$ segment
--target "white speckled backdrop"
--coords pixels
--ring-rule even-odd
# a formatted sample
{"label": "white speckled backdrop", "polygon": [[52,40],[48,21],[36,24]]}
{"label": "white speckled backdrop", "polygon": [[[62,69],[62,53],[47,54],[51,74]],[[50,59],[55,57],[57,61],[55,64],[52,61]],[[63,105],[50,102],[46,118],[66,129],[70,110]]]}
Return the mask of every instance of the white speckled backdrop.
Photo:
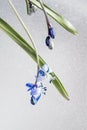
{"label": "white speckled backdrop", "polygon": [[[87,130],[87,66],[87,8],[87,0],[68,0],[64,1],[64,0],[59,1],[55,0],[44,0],[44,2],[54,9],[59,13],[65,17],[78,29],[79,35],[75,36],[71,34],[65,30],[59,25],[50,18],[50,20],[56,31],[55,48],[51,52],[45,45],[44,40],[47,34],[47,30],[43,13],[38,10],[36,13],[31,16],[27,16],[26,11],[25,0],[12,0],[12,1],[20,14],[23,20],[24,21],[37,44],[38,50],[40,54],[47,62],[58,75],[63,84],[67,90],[70,96],[71,101],[66,101],[59,93],[53,85],[51,85],[47,82],[48,91],[46,96],[43,96],[36,106],[32,106],[29,101],[30,97],[25,86],[26,82],[33,82],[35,79],[36,69],[36,65],[30,57],[14,42],[4,32],[0,30],[0,130]],[[27,41],[28,38],[21,26],[13,11],[9,5],[7,0],[0,0],[0,17],[4,19],[20,33],[22,34]]]}

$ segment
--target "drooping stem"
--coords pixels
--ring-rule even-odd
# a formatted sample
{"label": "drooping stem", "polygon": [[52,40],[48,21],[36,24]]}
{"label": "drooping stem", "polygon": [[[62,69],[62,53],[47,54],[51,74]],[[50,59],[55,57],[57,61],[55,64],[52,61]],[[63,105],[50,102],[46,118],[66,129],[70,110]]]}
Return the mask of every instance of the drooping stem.
{"label": "drooping stem", "polygon": [[49,29],[50,23],[46,12],[43,4],[42,0],[37,0],[40,4],[44,13],[46,20],[47,26],[48,31]]}
{"label": "drooping stem", "polygon": [[8,0],[8,1],[15,13],[22,26],[30,39],[34,49],[35,49],[37,61],[37,75],[36,79],[35,84],[37,83],[38,72],[40,67],[39,62],[39,58],[37,48],[32,38],[32,37],[29,32],[27,28],[22,19],[18,13],[16,9],[11,1],[12,0]]}

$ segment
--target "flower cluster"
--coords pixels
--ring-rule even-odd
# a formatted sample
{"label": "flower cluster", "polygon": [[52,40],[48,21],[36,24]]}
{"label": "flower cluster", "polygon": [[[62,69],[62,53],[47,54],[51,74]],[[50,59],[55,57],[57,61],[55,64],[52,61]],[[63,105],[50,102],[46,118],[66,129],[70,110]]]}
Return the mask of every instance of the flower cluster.
{"label": "flower cluster", "polygon": [[35,105],[41,97],[43,93],[45,96],[47,89],[47,87],[44,87],[43,82],[46,78],[48,78],[50,83],[52,82],[53,79],[54,81],[54,77],[53,77],[48,74],[52,72],[51,68],[49,68],[47,64],[45,64],[41,67],[43,68],[40,68],[38,72],[38,77],[37,75],[36,80],[37,82],[35,84],[31,83],[27,83],[26,86],[28,87],[28,91],[30,91],[31,99],[30,101],[32,105]]}

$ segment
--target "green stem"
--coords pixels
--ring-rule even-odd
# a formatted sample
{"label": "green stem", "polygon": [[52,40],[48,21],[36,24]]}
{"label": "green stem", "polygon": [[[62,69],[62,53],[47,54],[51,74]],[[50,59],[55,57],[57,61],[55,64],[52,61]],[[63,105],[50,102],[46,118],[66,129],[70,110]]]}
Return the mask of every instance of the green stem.
{"label": "green stem", "polygon": [[47,14],[44,7],[42,0],[37,0],[40,4],[44,13],[46,20],[47,25],[47,29],[49,29],[50,24],[49,20],[47,16]]}
{"label": "green stem", "polygon": [[[36,53],[37,63],[37,75],[38,77],[38,71],[40,67],[39,62],[39,58],[37,49],[35,44],[34,43],[34,42],[31,35],[30,34],[27,28],[22,19],[18,13],[16,9],[12,3],[11,0],[8,0],[8,1],[10,5],[14,11],[17,17],[25,31],[30,39],[32,44],[34,48]],[[37,79],[36,77],[35,85],[37,83]]]}

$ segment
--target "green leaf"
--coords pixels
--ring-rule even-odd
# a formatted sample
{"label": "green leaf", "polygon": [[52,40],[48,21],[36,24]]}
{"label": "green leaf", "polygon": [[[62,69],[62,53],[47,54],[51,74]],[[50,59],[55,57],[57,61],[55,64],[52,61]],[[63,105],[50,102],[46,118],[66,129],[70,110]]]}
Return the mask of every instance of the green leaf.
{"label": "green leaf", "polygon": [[30,11],[29,1],[27,0],[24,1],[26,2],[27,14],[31,15],[29,14],[31,14]]}
{"label": "green leaf", "polygon": [[[19,34],[8,24],[2,19],[0,17],[0,29],[1,29],[11,37],[20,47],[23,47],[21,48],[27,52],[29,56],[31,56],[32,59],[36,62],[37,62],[36,55],[35,51],[23,37]],[[53,71],[52,73],[50,74],[55,76],[55,80],[53,81],[52,82],[57,89],[58,89],[62,96],[66,98],[68,100],[69,100],[69,96],[67,92],[62,84],[59,79]],[[39,55],[40,62],[40,66],[44,65],[46,63]]]}
{"label": "green leaf", "polygon": [[[68,31],[75,35],[78,33],[74,26],[66,19],[61,16],[61,15],[57,13],[45,4],[43,4],[45,9],[45,10],[50,17],[51,17],[64,28]],[[39,2],[37,0],[33,0],[32,3],[39,8],[42,9]]]}

